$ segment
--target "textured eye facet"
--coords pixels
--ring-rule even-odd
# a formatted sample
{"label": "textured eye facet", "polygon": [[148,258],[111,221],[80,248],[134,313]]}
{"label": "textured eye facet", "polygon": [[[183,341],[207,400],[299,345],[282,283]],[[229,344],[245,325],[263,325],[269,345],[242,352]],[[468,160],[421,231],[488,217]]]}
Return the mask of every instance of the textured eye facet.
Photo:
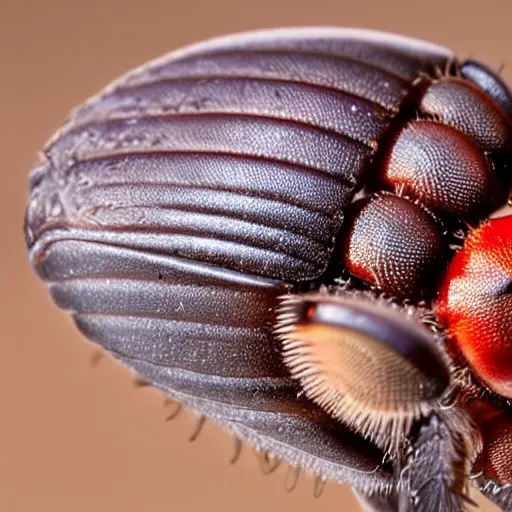
{"label": "textured eye facet", "polygon": [[442,267],[445,250],[442,228],[425,209],[409,200],[386,192],[375,196],[369,196],[354,203],[343,227],[338,254],[345,268],[355,277],[395,297],[416,299],[430,293],[433,283],[432,276],[436,275]]}
{"label": "textured eye facet", "polygon": [[499,105],[508,116],[512,116],[512,96],[508,87],[497,74],[484,64],[473,60],[467,60],[462,65],[460,71],[462,76],[476,85]]}
{"label": "textured eye facet", "polygon": [[423,97],[420,106],[421,111],[433,116],[470,137],[483,149],[487,151],[498,151],[505,147],[510,146],[510,130],[507,118],[501,108],[487,95],[480,89],[466,80],[452,77],[438,81],[430,86]]}
{"label": "textured eye facet", "polygon": [[284,359],[293,376],[299,380],[306,395],[335,417],[388,449],[410,430],[413,420],[427,414],[449,383],[448,371],[437,351],[430,333],[399,309],[395,309],[381,299],[370,296],[331,295],[320,293],[293,297],[285,301],[278,319],[278,332],[283,338]]}
{"label": "textured eye facet", "polygon": [[471,139],[452,127],[428,121],[415,121],[408,124],[398,135],[386,160],[381,178],[384,184],[396,190],[400,189],[409,196],[422,201],[426,206],[440,214],[456,215],[465,218],[474,218],[488,207],[490,196],[490,168],[485,156]]}
{"label": "textured eye facet", "polygon": [[510,446],[512,442],[512,414],[496,408],[486,402],[478,401],[471,404],[471,413],[475,422],[478,426],[482,437],[483,447],[474,466],[474,471],[477,472],[483,471],[485,475],[499,483],[504,484],[512,481],[512,459],[510,456]]}
{"label": "textured eye facet", "polygon": [[512,215],[491,220],[471,232],[466,239],[463,249],[456,254],[452,260],[440,290],[439,299],[439,312],[441,320],[445,323],[457,350],[461,352],[475,373],[490,389],[508,398],[512,398]]}

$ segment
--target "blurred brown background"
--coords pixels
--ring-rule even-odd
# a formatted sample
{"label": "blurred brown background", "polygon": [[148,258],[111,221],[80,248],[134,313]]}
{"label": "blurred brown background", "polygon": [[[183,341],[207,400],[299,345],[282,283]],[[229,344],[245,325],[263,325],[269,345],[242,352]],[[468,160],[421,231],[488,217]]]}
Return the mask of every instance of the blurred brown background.
{"label": "blurred brown background", "polygon": [[[462,56],[474,56],[497,68],[512,61],[512,2],[508,0],[455,1],[373,0],[143,0],[32,0],[0,0],[0,157],[1,161],[0,370],[0,512],[121,511],[125,512],[274,510],[351,512],[359,509],[348,488],[330,483],[320,501],[312,498],[313,481],[302,478],[296,491],[288,495],[283,489],[284,469],[267,478],[261,475],[251,450],[246,448],[239,463],[232,468],[228,463],[233,447],[232,439],[209,424],[195,444],[186,442],[195,424],[189,413],[168,424],[162,397],[148,389],[134,390],[131,374],[104,358],[95,369],[89,364],[94,348],[83,341],[69,319],[51,304],[47,294],[27,264],[21,229],[26,198],[26,177],[42,144],[62,122],[69,110],[123,72],[172,49],[214,35],[256,28],[299,25],[362,26],[407,34],[449,46]],[[512,66],[504,70],[505,77],[512,83]]]}

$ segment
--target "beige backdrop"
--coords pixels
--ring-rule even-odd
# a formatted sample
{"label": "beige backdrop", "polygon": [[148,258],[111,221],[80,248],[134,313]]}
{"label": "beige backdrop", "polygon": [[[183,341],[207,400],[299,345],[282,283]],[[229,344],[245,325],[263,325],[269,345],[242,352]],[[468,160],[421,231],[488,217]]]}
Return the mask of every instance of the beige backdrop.
{"label": "beige backdrop", "polygon": [[[134,390],[130,374],[106,358],[94,369],[89,363],[94,348],[83,341],[65,314],[56,309],[27,264],[22,235],[22,223],[26,197],[26,176],[46,138],[59,126],[70,109],[123,72],[169,50],[212,35],[263,27],[322,24],[361,26],[399,32],[447,45],[463,56],[473,55],[497,67],[512,60],[511,0],[422,1],[406,0],[178,0],[0,0],[0,160],[0,228],[0,408],[0,512],[104,512],[233,511],[280,510],[336,512],[359,510],[348,488],[330,483],[320,501],[312,497],[312,481],[302,478],[296,491],[288,495],[283,488],[284,470],[269,477],[261,476],[251,450],[246,449],[239,463],[231,468],[232,440],[210,424],[195,444],[186,442],[194,423],[188,413],[167,424],[162,397],[148,389]],[[505,68],[504,75],[512,82],[512,68]]]}

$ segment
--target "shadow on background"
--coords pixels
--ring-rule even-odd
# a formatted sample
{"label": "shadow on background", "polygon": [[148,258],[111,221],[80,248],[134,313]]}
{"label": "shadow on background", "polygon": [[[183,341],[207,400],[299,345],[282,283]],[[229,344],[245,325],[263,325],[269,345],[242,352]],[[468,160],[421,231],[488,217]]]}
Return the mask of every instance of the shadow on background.
{"label": "shadow on background", "polygon": [[[186,442],[195,424],[188,412],[169,424],[163,420],[168,414],[161,395],[148,389],[135,390],[130,374],[105,357],[95,369],[89,364],[94,348],[83,340],[69,318],[52,305],[46,291],[27,265],[21,228],[26,200],[26,178],[43,143],[62,123],[69,110],[125,71],[167,51],[210,36],[255,28],[301,25],[359,26],[403,33],[452,47],[461,57],[474,56],[496,68],[512,59],[512,34],[510,27],[512,4],[509,0],[415,2],[411,0],[332,1],[324,0],[278,0],[246,2],[239,0],[148,0],[138,2],[127,0],[31,0],[0,0],[0,43],[2,120],[0,124],[2,260],[0,268],[1,320],[0,365],[2,417],[0,424],[0,512],[146,511],[150,512],[220,510],[224,512],[266,510],[345,512],[360,510],[348,487],[329,484],[320,500],[313,499],[313,482],[303,477],[292,494],[284,492],[285,471],[281,469],[268,478],[261,475],[251,448],[246,448],[239,463],[233,467],[227,462],[232,457],[233,440],[210,424],[194,444]],[[505,67],[504,76],[512,83],[512,69]]]}

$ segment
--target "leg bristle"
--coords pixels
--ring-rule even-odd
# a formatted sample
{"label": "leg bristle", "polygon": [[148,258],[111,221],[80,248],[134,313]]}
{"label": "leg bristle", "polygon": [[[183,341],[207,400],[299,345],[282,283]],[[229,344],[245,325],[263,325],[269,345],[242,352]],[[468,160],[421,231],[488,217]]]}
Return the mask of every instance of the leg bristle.
{"label": "leg bristle", "polygon": [[167,416],[165,420],[167,421],[171,421],[175,419],[178,416],[182,409],[182,405],[180,403],[169,400],[169,401],[168,405],[172,405],[174,406],[174,410]]}
{"label": "leg bristle", "polygon": [[297,486],[301,471],[299,466],[289,466],[285,479],[284,485],[286,492],[292,492]]}
{"label": "leg bristle", "polygon": [[281,462],[280,459],[270,454],[266,451],[259,452],[255,452],[259,462],[261,471],[264,475],[268,475],[274,472],[279,466]]}
{"label": "leg bristle", "polygon": [[326,482],[325,478],[319,475],[315,477],[313,497],[317,499],[321,497],[325,489]]}
{"label": "leg bristle", "polygon": [[238,438],[236,437],[234,438],[235,444],[235,448],[234,453],[232,457],[229,462],[233,466],[239,459],[242,451],[243,445],[242,441]]}
{"label": "leg bristle", "polygon": [[104,357],[104,352],[100,350],[95,350],[91,357],[90,358],[90,365],[95,368]]}
{"label": "leg bristle", "polygon": [[204,416],[200,416],[198,420],[195,428],[188,440],[189,442],[193,442],[196,441],[200,434],[203,428],[206,421],[206,417]]}
{"label": "leg bristle", "polygon": [[136,388],[140,388],[149,387],[151,386],[151,383],[141,378],[135,378],[133,382],[133,383]]}

